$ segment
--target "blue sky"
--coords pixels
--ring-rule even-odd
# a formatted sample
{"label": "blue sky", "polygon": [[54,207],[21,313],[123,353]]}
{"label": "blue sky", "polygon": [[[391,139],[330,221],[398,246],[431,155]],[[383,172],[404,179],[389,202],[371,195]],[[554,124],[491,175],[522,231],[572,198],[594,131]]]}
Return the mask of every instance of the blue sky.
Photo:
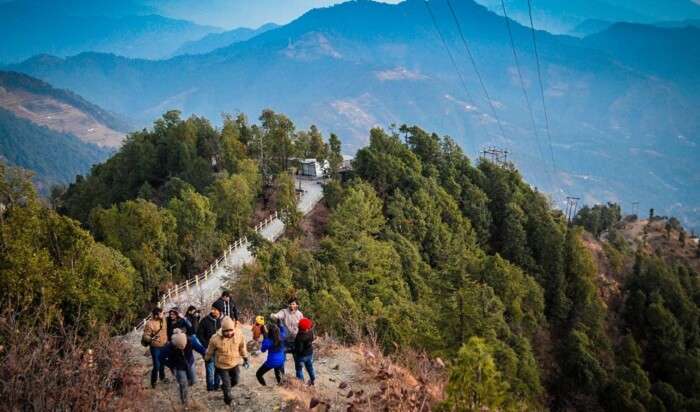
{"label": "blue sky", "polygon": [[[343,2],[347,0],[179,0],[157,1],[153,0],[152,4],[162,13],[170,17],[185,19],[199,23],[213,25],[225,28],[242,27],[255,27],[268,22],[281,24],[289,22],[312,8],[321,7]],[[399,3],[401,0],[382,0],[387,3]]]}

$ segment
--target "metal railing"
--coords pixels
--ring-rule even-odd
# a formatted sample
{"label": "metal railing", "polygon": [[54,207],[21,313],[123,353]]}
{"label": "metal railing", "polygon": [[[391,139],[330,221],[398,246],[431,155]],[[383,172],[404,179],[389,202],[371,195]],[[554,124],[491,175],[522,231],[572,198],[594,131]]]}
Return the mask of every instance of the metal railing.
{"label": "metal railing", "polygon": [[[167,302],[173,298],[178,298],[182,292],[189,293],[191,288],[199,288],[201,284],[207,280],[228,258],[231,254],[239,248],[247,246],[249,243],[247,237],[244,236],[228,246],[224,251],[223,255],[218,258],[202,273],[194,277],[172,287],[162,294],[158,303],[158,307],[164,307]],[[256,233],[260,232],[279,217],[279,213],[276,211],[257,224],[253,229]],[[142,328],[152,318],[149,314],[147,317],[141,320],[135,328],[136,331]]]}

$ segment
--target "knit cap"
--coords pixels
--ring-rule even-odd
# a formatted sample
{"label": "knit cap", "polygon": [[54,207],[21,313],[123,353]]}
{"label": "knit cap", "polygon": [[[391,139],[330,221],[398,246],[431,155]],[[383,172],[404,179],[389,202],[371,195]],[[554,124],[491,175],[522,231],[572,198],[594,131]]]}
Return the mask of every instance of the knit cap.
{"label": "knit cap", "polygon": [[212,304],[212,308],[219,310],[219,312],[223,313],[224,311],[224,305],[223,301],[219,300],[217,300]]}
{"label": "knit cap", "polygon": [[302,318],[299,322],[298,326],[300,331],[306,331],[310,330],[313,326],[313,323],[311,319],[307,318]]}
{"label": "knit cap", "polygon": [[225,330],[231,330],[235,329],[235,324],[234,320],[227,316],[225,317],[224,317],[222,321],[221,326],[222,331]]}

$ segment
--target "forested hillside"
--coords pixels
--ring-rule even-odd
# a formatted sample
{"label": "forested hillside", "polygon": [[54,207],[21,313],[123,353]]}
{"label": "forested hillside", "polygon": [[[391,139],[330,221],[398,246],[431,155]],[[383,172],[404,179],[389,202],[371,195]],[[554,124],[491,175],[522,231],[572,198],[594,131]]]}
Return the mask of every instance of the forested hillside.
{"label": "forested hillside", "polygon": [[[287,219],[297,219],[293,181],[286,171],[293,164],[287,159],[294,157],[338,158],[340,148],[337,143],[333,152],[315,127],[297,132],[289,118],[266,110],[260,117],[260,125],[250,125],[245,116],[225,117],[223,127],[217,130],[204,118],[192,117],[186,120],[181,119],[178,112],[169,112],[155,122],[153,129],[131,134],[119,152],[105,163],[95,166],[89,175],[80,177],[55,199],[59,211],[77,220],[90,229],[96,239],[124,253],[132,262],[141,276],[142,297],[148,301],[168,282],[176,282],[199,272],[218,256],[229,243],[246,234],[256,218],[254,212],[268,213],[277,209],[288,212]],[[264,150],[264,165],[257,162]]]}
{"label": "forested hillside", "polygon": [[[106,370],[85,368],[84,374],[107,373],[96,378],[112,381],[120,373],[110,369],[127,361],[98,344],[100,326],[114,333],[125,330],[168,283],[193,275],[217,255],[228,241],[246,232],[262,210],[280,210],[287,226],[286,240],[273,244],[255,239],[256,262],[242,269],[231,285],[238,308],[249,313],[264,313],[283,304],[290,295],[298,297],[306,315],[314,319],[319,334],[327,333],[347,345],[374,339],[396,362],[407,362],[406,350],[445,360],[445,390],[426,405],[429,409],[451,411],[502,410],[555,410],[696,411],[700,405],[700,279],[690,263],[652,255],[643,236],[627,238],[619,206],[613,204],[584,208],[572,224],[510,164],[498,165],[484,159],[469,159],[454,141],[411,125],[388,131],[377,128],[370,130],[369,144],[358,152],[351,172],[340,173],[340,140],[332,134],[326,143],[316,127],[299,131],[287,117],[266,109],[254,125],[243,116],[225,118],[220,129],[200,117],[180,118],[179,112],[167,112],[152,128],[131,135],[118,153],[51,199],[54,210],[41,206],[28,181],[15,169],[0,168],[0,242],[1,300],[7,325],[29,316],[18,308],[37,307],[50,315],[44,328],[55,335],[41,352],[49,364],[73,361],[50,350],[64,338],[96,349],[96,357],[109,366]],[[331,177],[323,186],[329,215],[318,240],[310,243],[295,206],[293,157],[329,159]],[[99,396],[115,401],[96,410],[124,404],[125,393],[140,397],[140,378],[130,379]],[[23,350],[0,353],[6,381],[33,355]],[[40,397],[48,410],[72,405],[70,396],[59,383]],[[13,384],[1,387],[0,398],[20,402],[33,394],[31,387]],[[19,342],[18,328],[0,328],[0,343]],[[669,237],[681,235],[677,220],[668,228]]]}
{"label": "forested hillside", "polygon": [[0,159],[10,164],[31,170],[36,173],[36,181],[43,193],[47,193],[52,185],[63,184],[70,182],[78,175],[87,172],[92,165],[101,161],[109,156],[111,150],[92,144],[83,142],[71,134],[57,132],[35,124],[25,119],[17,117],[11,112],[0,107]]}
{"label": "forested hillside", "polygon": [[20,73],[0,71],[0,157],[8,164],[28,169],[35,173],[34,179],[42,194],[47,194],[53,185],[67,184],[73,181],[77,175],[84,174],[95,164],[103,161],[120,145],[131,126],[124,120],[67,90],[57,89],[45,82]]}
{"label": "forested hillside", "polygon": [[[43,81],[17,72],[0,71],[0,105],[8,109],[21,104],[24,111],[34,111],[39,114],[48,114],[47,118],[54,117],[60,118],[59,108],[43,102],[32,102],[22,98],[28,95],[48,99],[69,106],[91,118],[97,123],[118,132],[128,132],[132,127],[129,123],[122,119],[68,90],[58,89]],[[110,142],[102,145],[117,146]]]}
{"label": "forested hillside", "polygon": [[[472,164],[450,138],[441,139],[416,127],[402,127],[399,134],[372,129],[369,146],[359,151],[354,163],[356,177],[342,184],[332,180],[326,187],[326,198],[332,214],[318,247],[308,250],[295,238],[260,249],[256,264],[246,268],[232,285],[238,302],[257,313],[270,309],[291,292],[300,297],[304,308],[324,331],[354,343],[367,334],[375,336],[386,352],[401,352],[404,348],[422,349],[450,360],[451,366],[443,407],[447,410],[608,410],[697,410],[697,354],[699,278],[690,268],[632,251],[634,245],[618,239],[605,244],[610,256],[618,259],[617,274],[624,284],[616,307],[603,300],[602,283],[582,227],[568,226],[560,212],[551,209],[547,199],[524,182],[517,171],[482,160]],[[615,240],[613,229],[621,217],[617,205],[592,218],[584,211],[578,221],[594,224]]]}

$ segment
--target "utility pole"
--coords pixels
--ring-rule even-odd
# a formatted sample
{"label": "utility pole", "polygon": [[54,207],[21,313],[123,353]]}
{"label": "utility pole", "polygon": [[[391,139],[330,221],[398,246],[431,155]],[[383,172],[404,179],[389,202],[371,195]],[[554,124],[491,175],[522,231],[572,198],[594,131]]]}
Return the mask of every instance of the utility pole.
{"label": "utility pole", "polygon": [[632,203],[632,208],[634,216],[635,216],[638,218],[639,218],[638,214],[639,210],[639,202],[637,201],[633,202]]}
{"label": "utility pole", "polygon": [[566,212],[567,222],[570,224],[575,216],[577,212],[578,202],[581,199],[578,197],[570,196],[566,196]]}
{"label": "utility pole", "polygon": [[482,151],[482,157],[483,157],[498,165],[502,167],[506,166],[508,161],[508,154],[509,154],[508,150],[499,148],[494,146],[489,146]]}

